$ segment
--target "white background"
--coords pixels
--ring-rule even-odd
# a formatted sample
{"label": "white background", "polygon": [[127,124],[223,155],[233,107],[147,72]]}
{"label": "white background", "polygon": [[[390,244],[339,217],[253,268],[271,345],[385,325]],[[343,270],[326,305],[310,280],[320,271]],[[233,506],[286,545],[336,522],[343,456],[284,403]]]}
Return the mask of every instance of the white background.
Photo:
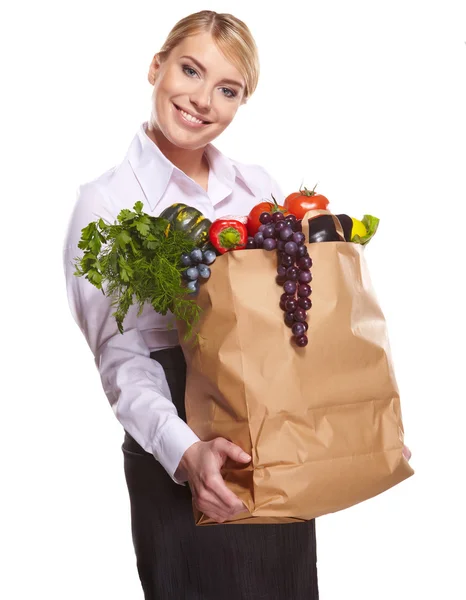
{"label": "white background", "polygon": [[140,123],[149,117],[151,88],[147,80],[147,68],[173,25],[182,17],[202,9],[231,12],[249,25],[260,50],[261,76],[257,92],[215,144],[231,158],[264,165],[288,195],[303,182],[328,196],[333,213],[344,212],[360,218],[367,212],[381,218],[379,230],[365,251],[374,286],[387,321],[402,405],[405,439],[413,454],[414,476],[379,496],[344,511],[317,519],[319,585],[322,600],[464,599],[464,510],[465,336],[464,295],[466,51],[465,6],[463,2],[397,1],[232,2],[82,1],[76,2],[15,2],[0,18],[1,93],[1,146],[2,338],[3,346],[1,459],[2,463],[0,596],[8,600],[39,598],[67,600],[142,599],[131,538],[129,505],[121,448],[123,430],[108,405],[90,352],[68,309],[62,267],[62,243],[78,185],[101,174],[122,159]]}

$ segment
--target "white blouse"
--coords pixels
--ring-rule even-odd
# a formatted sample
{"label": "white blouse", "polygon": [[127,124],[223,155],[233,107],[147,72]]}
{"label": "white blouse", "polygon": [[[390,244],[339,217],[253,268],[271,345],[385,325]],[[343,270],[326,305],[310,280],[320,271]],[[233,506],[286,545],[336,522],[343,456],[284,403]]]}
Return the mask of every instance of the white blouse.
{"label": "white blouse", "polygon": [[162,366],[149,355],[153,351],[179,345],[177,328],[168,329],[172,314],[163,316],[155,312],[150,304],[146,302],[141,315],[137,317],[138,305],[131,306],[123,323],[124,333],[120,334],[112,313],[117,309],[111,306],[111,300],[83,277],[74,276],[74,258],[83,256],[78,246],[82,229],[100,218],[114,224],[121,209],[132,208],[137,201],[143,201],[143,211],[156,217],[167,207],[177,202],[196,207],[211,221],[226,215],[247,215],[253,206],[263,199],[271,200],[271,194],[282,204],[284,196],[276,181],[259,165],[239,163],[227,157],[210,143],[205,150],[210,167],[207,191],[167,159],[146,133],[148,123],[144,122],[133,139],[123,161],[94,180],[79,186],[75,205],[70,218],[63,249],[64,267],[69,304],[72,315],[85,337],[94,357],[104,390],[116,417],[128,433],[148,452],[152,453],[176,483],[185,484],[175,478],[174,474],[185,451],[200,439],[179,416],[173,402]]}

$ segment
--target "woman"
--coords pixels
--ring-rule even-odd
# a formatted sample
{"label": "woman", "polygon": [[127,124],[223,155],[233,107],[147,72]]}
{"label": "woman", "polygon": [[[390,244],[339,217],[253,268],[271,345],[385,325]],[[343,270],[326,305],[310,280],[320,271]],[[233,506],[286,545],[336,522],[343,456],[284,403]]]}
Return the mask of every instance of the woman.
{"label": "woman", "polygon": [[[231,15],[204,10],[178,21],[149,67],[148,80],[153,87],[151,119],[142,124],[121,164],[80,187],[68,231],[64,254],[68,296],[72,314],[90,346],[108,399],[125,432],[123,445],[124,467],[131,505],[132,532],[138,570],[146,600],[215,600],[221,599],[310,600],[318,598],[315,521],[264,525],[221,525],[231,516],[245,509],[242,503],[226,486],[219,471],[227,457],[243,463],[251,459],[237,446],[222,437],[203,443],[185,422],[184,395],[186,366],[176,331],[168,328],[169,318],[156,314],[149,304],[137,318],[137,307],[131,307],[124,322],[124,335],[118,332],[109,299],[87,281],[74,276],[73,258],[80,255],[78,244],[83,226],[101,217],[113,223],[122,208],[132,208],[135,202],[142,199],[145,213],[156,215],[175,202],[183,202],[199,209],[211,220],[227,214],[246,214],[262,197],[284,199],[280,188],[261,166],[244,164],[228,158],[210,143],[231,123],[239,107],[245,104],[256,88],[259,71],[257,49],[247,25]],[[191,502],[220,525],[196,528]]]}

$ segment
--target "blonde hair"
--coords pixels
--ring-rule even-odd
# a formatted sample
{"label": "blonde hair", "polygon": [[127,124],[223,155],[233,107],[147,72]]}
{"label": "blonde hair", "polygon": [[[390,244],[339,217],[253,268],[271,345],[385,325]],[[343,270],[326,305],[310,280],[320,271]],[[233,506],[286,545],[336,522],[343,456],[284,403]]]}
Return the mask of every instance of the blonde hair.
{"label": "blonde hair", "polygon": [[244,95],[245,100],[251,96],[257,87],[260,69],[257,45],[249,29],[245,23],[232,15],[227,13],[217,13],[208,9],[192,14],[178,21],[168,35],[161,49],[158,53],[161,62],[165,61],[172,50],[188,36],[206,32],[210,33],[219,49],[230,62],[236,67],[243,77],[246,85]]}

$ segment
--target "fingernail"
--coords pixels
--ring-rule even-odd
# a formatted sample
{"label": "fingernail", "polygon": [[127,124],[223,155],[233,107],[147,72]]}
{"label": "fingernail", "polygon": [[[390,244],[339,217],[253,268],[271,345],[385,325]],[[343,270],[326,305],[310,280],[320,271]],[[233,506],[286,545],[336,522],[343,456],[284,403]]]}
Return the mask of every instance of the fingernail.
{"label": "fingernail", "polygon": [[245,452],[243,450],[242,454],[242,458],[250,460],[251,458],[251,456]]}

